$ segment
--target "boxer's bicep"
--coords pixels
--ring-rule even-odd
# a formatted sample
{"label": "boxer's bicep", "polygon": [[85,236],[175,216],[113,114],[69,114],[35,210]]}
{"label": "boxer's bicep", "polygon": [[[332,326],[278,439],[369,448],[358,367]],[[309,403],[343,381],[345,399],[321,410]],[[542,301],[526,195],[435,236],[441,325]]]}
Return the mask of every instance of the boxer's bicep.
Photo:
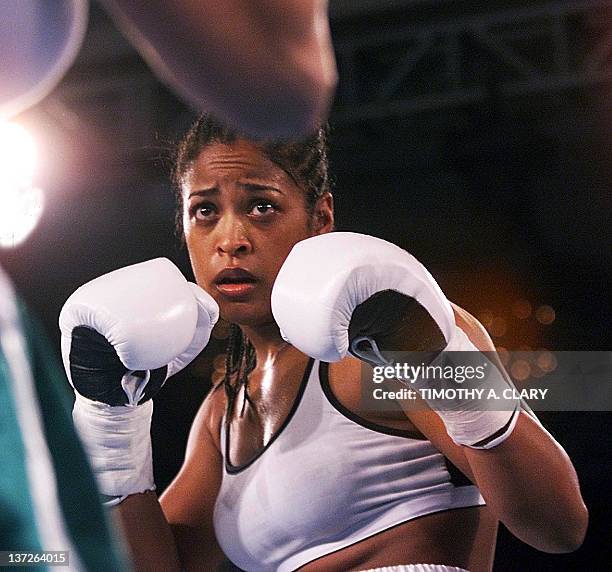
{"label": "boxer's bicep", "polygon": [[223,560],[223,555],[216,540],[213,524],[214,505],[221,483],[223,465],[217,439],[213,438],[213,426],[218,425],[219,408],[222,404],[217,394],[223,394],[222,388],[210,394],[201,406],[192,426],[188,441],[185,460],[178,474],[160,498],[162,509],[173,533],[182,570],[212,569]]}

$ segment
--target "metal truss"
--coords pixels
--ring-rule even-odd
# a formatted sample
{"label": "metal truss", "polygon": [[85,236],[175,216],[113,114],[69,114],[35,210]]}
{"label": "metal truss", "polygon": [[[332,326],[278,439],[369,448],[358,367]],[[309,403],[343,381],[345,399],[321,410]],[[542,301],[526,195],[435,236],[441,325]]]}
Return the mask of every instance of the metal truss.
{"label": "metal truss", "polygon": [[[364,33],[364,21],[359,21],[360,30],[352,32],[349,24],[342,23],[334,37],[340,74],[340,84],[332,117],[334,125],[349,125],[356,121],[404,117],[483,102],[494,93],[501,97],[540,95],[612,81],[612,1],[583,0],[535,4],[522,8],[495,8],[483,2],[481,12],[471,16],[447,16],[442,1],[433,21],[418,24],[386,21],[385,25],[373,23]],[[77,68],[42,105],[47,116],[73,139],[78,140],[85,134],[95,134],[96,152],[116,156],[127,151],[149,153],[157,134],[164,135],[187,111],[186,106],[171,98],[106,18],[92,25]]]}
{"label": "metal truss", "polygon": [[494,91],[499,97],[508,97],[548,93],[587,86],[612,80],[612,1],[565,1],[509,10],[505,9],[483,14],[422,25],[398,24],[349,37],[345,36],[335,37],[335,43],[341,79],[334,115],[335,124],[403,116],[482,102]]}

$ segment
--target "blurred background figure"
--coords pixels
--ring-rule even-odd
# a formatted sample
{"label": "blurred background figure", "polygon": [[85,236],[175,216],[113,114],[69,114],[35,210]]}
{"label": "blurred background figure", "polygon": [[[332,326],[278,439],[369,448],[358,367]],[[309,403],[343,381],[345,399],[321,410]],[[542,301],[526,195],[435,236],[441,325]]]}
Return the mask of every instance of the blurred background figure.
{"label": "blurred background figure", "polygon": [[[264,0],[247,3],[241,0],[229,0],[225,2],[182,0],[141,2],[137,0],[102,0],[102,4],[161,81],[196,109],[214,112],[231,124],[255,136],[292,136],[305,134],[326,118],[336,83],[336,66],[331,45],[325,0],[295,1]],[[42,3],[35,0],[12,0],[3,4],[0,27],[5,57],[0,75],[0,116],[12,116],[42,99],[58,82],[74,60],[86,31],[88,6],[87,0],[52,0]]]}

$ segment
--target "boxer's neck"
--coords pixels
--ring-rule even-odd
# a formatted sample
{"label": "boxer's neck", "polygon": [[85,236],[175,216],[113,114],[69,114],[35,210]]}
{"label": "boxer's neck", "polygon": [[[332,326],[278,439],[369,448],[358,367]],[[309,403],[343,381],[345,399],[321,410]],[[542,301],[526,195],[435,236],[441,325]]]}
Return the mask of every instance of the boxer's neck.
{"label": "boxer's neck", "polygon": [[255,350],[258,364],[273,362],[276,358],[288,345],[282,338],[277,324],[273,321],[265,324],[260,324],[255,327],[241,326],[244,335],[249,339]]}

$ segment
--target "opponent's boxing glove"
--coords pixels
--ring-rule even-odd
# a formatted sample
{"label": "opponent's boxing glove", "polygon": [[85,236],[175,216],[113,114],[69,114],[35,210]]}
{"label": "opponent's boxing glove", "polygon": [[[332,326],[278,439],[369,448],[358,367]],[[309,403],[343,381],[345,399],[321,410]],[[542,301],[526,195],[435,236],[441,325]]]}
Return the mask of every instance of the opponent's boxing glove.
{"label": "opponent's boxing glove", "polygon": [[211,331],[218,318],[218,306],[208,294],[196,285],[186,281],[179,270],[167,259],[160,258],[123,268],[102,276],[78,288],[67,300],[60,314],[62,357],[68,378],[75,391],[73,418],[88,455],[102,494],[109,498],[107,504],[116,504],[131,494],[154,489],[151,451],[150,428],[153,406],[151,399],[167,379],[190,363],[208,343]]}
{"label": "opponent's boxing glove", "polygon": [[[273,287],[271,304],[273,314],[284,339],[309,356],[328,362],[338,361],[350,353],[374,365],[390,365],[394,359],[384,350],[425,351],[438,363],[457,351],[478,351],[461,329],[456,326],[452,307],[431,275],[416,259],[398,246],[374,237],[353,233],[335,232],[306,239],[295,245],[280,270]],[[502,442],[514,428],[519,406],[518,399],[496,405],[493,411],[482,402],[458,398],[452,401],[426,397],[429,405],[439,413],[451,438],[458,444],[489,448]],[[502,393],[509,386],[500,371],[491,364],[479,387]],[[397,333],[404,336],[398,347]],[[410,379],[415,382],[423,387],[423,380]]]}

